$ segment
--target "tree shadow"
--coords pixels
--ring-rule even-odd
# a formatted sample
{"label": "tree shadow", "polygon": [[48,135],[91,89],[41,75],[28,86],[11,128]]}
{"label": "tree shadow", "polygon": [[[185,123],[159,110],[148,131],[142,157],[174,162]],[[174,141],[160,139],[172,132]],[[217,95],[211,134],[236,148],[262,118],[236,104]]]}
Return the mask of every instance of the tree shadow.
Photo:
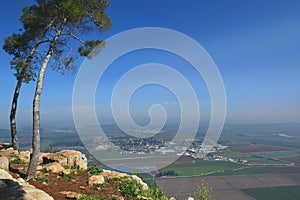
{"label": "tree shadow", "polygon": [[22,187],[19,183],[9,179],[0,179],[0,199],[11,200],[23,200],[26,194],[26,193]]}

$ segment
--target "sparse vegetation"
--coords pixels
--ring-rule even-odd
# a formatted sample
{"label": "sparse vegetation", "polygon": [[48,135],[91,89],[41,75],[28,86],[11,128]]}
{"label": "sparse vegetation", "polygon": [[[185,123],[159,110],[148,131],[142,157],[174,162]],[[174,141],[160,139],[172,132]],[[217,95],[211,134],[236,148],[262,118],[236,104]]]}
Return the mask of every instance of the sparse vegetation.
{"label": "sparse vegetation", "polygon": [[202,180],[201,185],[198,186],[197,190],[194,194],[196,200],[213,200],[212,193],[211,195],[212,191],[212,188]]}
{"label": "sparse vegetation", "polygon": [[10,162],[12,164],[25,164],[25,161],[21,159],[20,158],[17,154],[13,153],[10,153],[10,157],[13,158]]}
{"label": "sparse vegetation", "polygon": [[40,171],[44,173],[48,173],[53,171],[50,169],[46,169],[48,168],[43,167]]}
{"label": "sparse vegetation", "polygon": [[59,176],[63,179],[70,179],[74,178],[74,173],[69,173],[71,174],[62,174]]}
{"label": "sparse vegetation", "polygon": [[50,179],[47,177],[38,177],[37,176],[36,181],[40,182],[44,183],[43,182],[47,184],[50,184]]}
{"label": "sparse vegetation", "polygon": [[95,195],[87,195],[83,194],[79,199],[80,200],[107,200],[107,198],[102,196],[103,195],[97,195],[99,194]]}
{"label": "sparse vegetation", "polygon": [[94,165],[88,170],[91,176],[92,175],[99,175],[102,171],[103,173],[103,169],[96,165]]}

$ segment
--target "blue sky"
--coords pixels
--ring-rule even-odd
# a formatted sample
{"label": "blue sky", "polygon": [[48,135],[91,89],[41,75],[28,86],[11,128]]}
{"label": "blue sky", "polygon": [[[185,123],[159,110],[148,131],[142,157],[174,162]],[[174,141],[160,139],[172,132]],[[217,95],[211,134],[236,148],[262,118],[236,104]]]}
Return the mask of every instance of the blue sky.
{"label": "blue sky", "polygon": [[[183,33],[194,39],[202,45],[214,60],[222,76],[226,90],[227,98],[227,122],[236,123],[255,123],[300,122],[300,27],[300,2],[296,0],[285,1],[281,0],[243,0],[214,0],[210,1],[198,0],[183,1],[171,0],[162,0],[143,1],[137,0],[123,1],[111,0],[111,4],[107,11],[108,16],[112,19],[113,25],[109,31],[99,36],[103,40],[115,34],[129,29],[149,26],[169,28]],[[173,55],[164,52],[150,51],[136,52],[118,60],[100,83],[96,95],[99,118],[108,121],[112,118],[109,112],[109,95],[114,84],[121,73],[136,65],[151,62],[163,63],[174,67],[190,78],[197,94],[204,121],[208,119],[210,107],[209,97],[202,79],[194,75],[188,64]],[[72,124],[72,91],[76,74],[63,76],[53,71],[49,68],[46,73],[44,88],[41,101],[42,124],[46,124],[62,126]],[[167,90],[157,86],[147,86],[136,92],[131,103],[132,115],[137,119],[146,117],[149,106],[154,103],[161,103],[166,106],[170,118],[178,116],[178,105],[174,96]],[[10,57],[1,50],[0,55],[0,91],[1,95],[0,110],[0,127],[8,128],[8,117],[15,81],[12,71],[9,66]],[[17,31],[21,26],[18,20],[22,7],[34,1],[6,1],[2,3],[0,14],[1,19],[0,45],[3,46],[3,38]],[[28,84],[24,84],[21,93],[18,111],[18,123],[23,126],[31,126],[31,113],[35,82]],[[78,68],[84,59],[79,59],[77,62]]]}

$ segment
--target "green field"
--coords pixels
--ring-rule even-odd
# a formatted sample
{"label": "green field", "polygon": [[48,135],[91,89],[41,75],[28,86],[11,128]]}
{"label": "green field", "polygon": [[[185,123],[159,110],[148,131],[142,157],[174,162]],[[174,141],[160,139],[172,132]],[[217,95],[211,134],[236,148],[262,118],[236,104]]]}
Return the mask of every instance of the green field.
{"label": "green field", "polygon": [[235,159],[239,159],[246,160],[252,163],[262,164],[271,165],[281,165],[290,164],[290,162],[289,162],[278,160],[276,159],[283,157],[295,156],[299,155],[299,151],[284,151],[266,152],[262,152],[256,153],[258,152],[252,153],[241,153],[227,150],[227,151],[213,153],[214,155],[218,155],[221,156]]}
{"label": "green field", "polygon": [[176,172],[178,176],[188,176],[203,175],[207,175],[211,173],[221,173],[225,171],[228,171],[236,169],[243,167],[243,165],[224,161],[205,161],[200,160],[196,161],[184,161],[176,162],[173,164],[165,168],[160,170],[160,172],[174,171]]}
{"label": "green field", "polygon": [[300,186],[288,186],[286,187],[282,187],[264,188],[260,188],[244,189],[240,190],[247,194],[251,196],[257,200],[299,200],[300,198]]}
{"label": "green field", "polygon": [[230,170],[226,170],[223,172],[218,172],[210,174],[208,175],[211,176],[219,176],[234,175],[238,175],[255,174],[270,174],[275,173],[272,171],[264,168],[256,167],[244,167],[246,168],[242,168]]}

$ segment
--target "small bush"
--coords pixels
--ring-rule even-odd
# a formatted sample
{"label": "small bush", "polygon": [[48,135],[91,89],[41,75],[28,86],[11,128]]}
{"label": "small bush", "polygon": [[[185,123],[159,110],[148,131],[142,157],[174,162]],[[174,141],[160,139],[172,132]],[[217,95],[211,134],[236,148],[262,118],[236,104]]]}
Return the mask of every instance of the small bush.
{"label": "small bush", "polygon": [[63,165],[64,169],[69,169],[72,168],[68,165]]}
{"label": "small bush", "polygon": [[87,195],[83,194],[79,199],[80,200],[107,200],[107,198],[102,196],[103,195]]}
{"label": "small bush", "polygon": [[37,176],[36,181],[41,182],[45,182],[43,183],[49,184],[50,183],[50,179],[47,177],[38,177]]}
{"label": "small bush", "polygon": [[64,179],[70,179],[74,178],[74,173],[69,173],[71,174],[61,174],[60,177]]}
{"label": "small bush", "polygon": [[12,164],[25,164],[25,161],[21,159],[17,156],[18,157],[14,157],[16,158],[12,160],[9,162]]}
{"label": "small bush", "polygon": [[213,200],[213,198],[211,194],[213,190],[211,189],[213,188],[209,187],[202,179],[202,181],[201,185],[198,186],[197,190],[194,194],[196,200]]}
{"label": "small bush", "polygon": [[96,165],[94,165],[88,170],[91,176],[92,175],[99,175],[102,171],[103,173],[103,169]]}
{"label": "small bush", "polygon": [[46,169],[48,168],[43,167],[40,171],[44,173],[48,173],[53,171],[50,169]]}

